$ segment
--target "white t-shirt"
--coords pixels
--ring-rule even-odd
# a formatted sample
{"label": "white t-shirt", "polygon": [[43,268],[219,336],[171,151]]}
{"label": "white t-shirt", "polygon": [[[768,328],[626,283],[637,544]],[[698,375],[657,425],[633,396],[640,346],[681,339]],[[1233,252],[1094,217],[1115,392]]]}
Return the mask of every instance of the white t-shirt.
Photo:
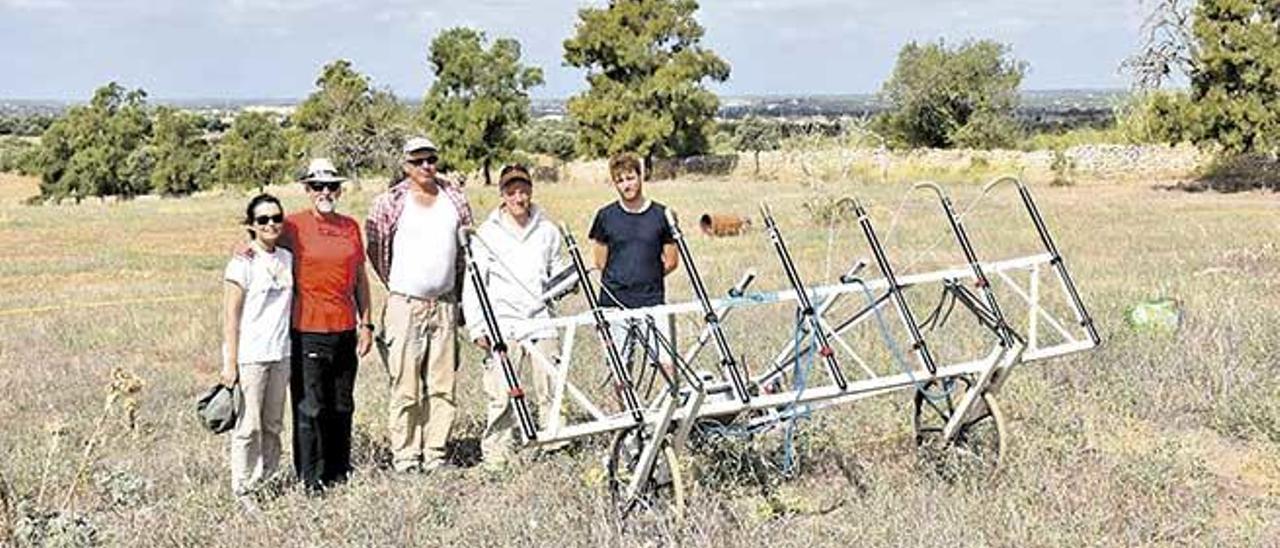
{"label": "white t-shirt", "polygon": [[247,259],[238,255],[232,258],[225,270],[224,279],[237,284],[245,291],[244,301],[240,320],[237,362],[242,364],[282,360],[289,356],[289,334],[294,281],[292,271],[294,258],[288,250],[279,247],[269,253],[255,243],[253,259]]}
{"label": "white t-shirt", "polygon": [[405,197],[406,203],[398,222],[392,250],[392,261],[388,283],[389,289],[393,292],[421,298],[437,297],[452,290],[455,282],[455,262],[458,251],[457,233],[459,218],[456,210],[448,198],[440,194],[431,207],[421,206],[411,195]]}

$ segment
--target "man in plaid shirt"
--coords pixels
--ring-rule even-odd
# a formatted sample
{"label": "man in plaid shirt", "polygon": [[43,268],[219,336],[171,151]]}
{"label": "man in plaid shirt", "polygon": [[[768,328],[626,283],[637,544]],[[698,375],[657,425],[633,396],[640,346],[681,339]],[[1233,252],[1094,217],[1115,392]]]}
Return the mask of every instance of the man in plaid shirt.
{"label": "man in plaid shirt", "polygon": [[375,199],[366,222],[367,254],[377,276],[390,291],[383,312],[379,348],[391,378],[388,423],[395,470],[403,472],[429,471],[444,463],[446,444],[456,411],[455,380],[458,358],[454,337],[459,318],[458,305],[462,287],[464,259],[458,245],[457,230],[472,223],[471,210],[460,187],[436,174],[437,147],[425,137],[410,138],[403,149],[405,178]]}

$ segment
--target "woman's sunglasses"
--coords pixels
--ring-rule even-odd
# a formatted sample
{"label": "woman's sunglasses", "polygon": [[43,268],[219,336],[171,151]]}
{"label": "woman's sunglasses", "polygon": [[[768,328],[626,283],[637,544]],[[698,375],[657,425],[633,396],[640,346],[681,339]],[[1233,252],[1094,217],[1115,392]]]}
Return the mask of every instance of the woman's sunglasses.
{"label": "woman's sunglasses", "polygon": [[283,223],[285,218],[283,214],[275,214],[273,215],[260,215],[255,217],[254,221],[256,225],[264,226],[270,223],[280,224]]}
{"label": "woman's sunglasses", "polygon": [[320,192],[326,188],[331,192],[338,192],[341,188],[341,182],[314,182],[307,182],[308,187],[315,192]]}
{"label": "woman's sunglasses", "polygon": [[423,158],[411,159],[407,159],[406,162],[412,165],[419,167],[426,165],[435,165],[438,160],[438,156],[433,155]]}

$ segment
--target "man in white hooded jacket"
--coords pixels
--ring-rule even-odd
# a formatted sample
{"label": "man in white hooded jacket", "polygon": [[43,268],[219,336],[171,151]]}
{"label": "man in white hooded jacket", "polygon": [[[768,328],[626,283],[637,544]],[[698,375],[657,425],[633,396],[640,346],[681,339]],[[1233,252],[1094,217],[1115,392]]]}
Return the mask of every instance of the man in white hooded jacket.
{"label": "man in white hooded jacket", "polygon": [[[524,166],[512,165],[502,169],[499,181],[502,202],[477,229],[472,247],[478,269],[486,284],[489,300],[521,382],[536,408],[543,428],[554,418],[560,418],[559,410],[552,408],[552,382],[547,370],[534,363],[534,356],[526,350],[524,342],[533,345],[551,363],[555,363],[559,351],[556,331],[552,328],[532,329],[525,320],[550,317],[550,311],[542,296],[557,274],[567,271],[568,263],[562,252],[563,240],[558,228],[532,201],[532,180]],[[486,466],[499,469],[509,461],[518,426],[500,362],[490,353],[484,363],[484,386],[487,397],[487,424],[481,447]],[[463,293],[464,313],[471,341],[488,352],[492,344],[485,325],[474,285],[468,276]]]}

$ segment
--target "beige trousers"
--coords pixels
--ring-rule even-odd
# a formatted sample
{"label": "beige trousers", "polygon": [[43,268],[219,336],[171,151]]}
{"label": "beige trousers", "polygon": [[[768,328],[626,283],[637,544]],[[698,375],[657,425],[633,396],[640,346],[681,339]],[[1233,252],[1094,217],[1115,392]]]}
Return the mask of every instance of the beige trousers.
{"label": "beige trousers", "polygon": [[[511,401],[504,373],[499,358],[491,353],[485,360],[484,387],[488,398],[487,409],[487,426],[480,446],[486,463],[497,465],[508,461],[512,453],[514,441],[520,437],[518,419]],[[552,375],[533,363],[534,357],[519,343],[509,343],[508,356],[524,391],[531,411],[535,411],[540,419],[540,429],[546,428],[551,418],[556,411],[553,407],[553,388]],[[556,338],[538,340],[533,344],[552,364],[556,363],[560,347]]]}
{"label": "beige trousers", "polygon": [[391,390],[388,413],[388,427],[394,466],[400,471],[425,460],[442,459],[456,412],[455,390],[458,359],[455,342],[457,305],[453,303],[435,300],[425,300],[392,294],[388,298],[383,319],[384,338],[387,346],[386,362],[391,380]]}
{"label": "beige trousers", "polygon": [[243,397],[242,408],[238,410],[238,420],[230,436],[230,455],[231,481],[233,493],[238,496],[247,494],[269,477],[277,470],[281,454],[281,437],[286,390],[289,386],[290,366],[287,358],[281,361],[239,364],[239,382]]}

